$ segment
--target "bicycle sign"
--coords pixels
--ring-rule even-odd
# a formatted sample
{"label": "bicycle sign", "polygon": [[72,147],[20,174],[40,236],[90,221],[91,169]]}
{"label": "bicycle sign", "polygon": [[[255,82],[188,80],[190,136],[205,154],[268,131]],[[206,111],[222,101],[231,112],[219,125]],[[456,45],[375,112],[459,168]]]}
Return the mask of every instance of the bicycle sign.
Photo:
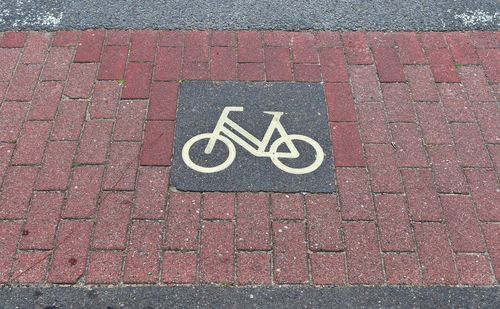
{"label": "bicycle sign", "polygon": [[[229,118],[229,112],[244,112],[243,106],[226,106],[222,112],[213,131],[196,135],[189,139],[184,145],[182,149],[182,158],[186,165],[197,172],[204,173],[214,173],[222,171],[226,169],[232,164],[236,157],[236,148],[234,142],[242,147],[255,157],[265,157],[270,158],[273,164],[282,171],[292,174],[307,174],[316,170],[323,162],[325,155],[323,150],[319,143],[307,136],[298,134],[288,134],[280,121],[284,113],[277,111],[264,111],[265,114],[273,115],[273,117],[262,139],[260,140]],[[204,140],[208,141],[203,151],[207,156],[213,152],[215,145],[219,141],[227,147],[228,155],[224,162],[218,165],[209,167],[196,164],[192,159],[190,151],[195,144]],[[299,158],[301,154],[293,142],[302,141],[312,147],[315,153],[313,162],[307,166],[303,167],[293,167],[283,163],[283,159],[294,159]],[[280,137],[273,142],[267,150],[272,137],[276,130]],[[287,145],[288,151],[278,151],[283,144]],[[235,133],[239,133],[242,137]]]}

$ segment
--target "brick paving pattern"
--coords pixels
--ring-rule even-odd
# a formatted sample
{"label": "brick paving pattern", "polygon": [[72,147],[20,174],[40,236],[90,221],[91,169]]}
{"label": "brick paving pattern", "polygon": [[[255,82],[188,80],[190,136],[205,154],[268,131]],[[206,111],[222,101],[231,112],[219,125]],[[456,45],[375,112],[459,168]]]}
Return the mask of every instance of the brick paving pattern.
{"label": "brick paving pattern", "polygon": [[[239,32],[95,31],[0,33],[0,283],[126,284],[131,283],[268,285],[273,284],[352,285],[498,285],[500,274],[500,33],[435,33]],[[237,193],[191,193],[169,192],[168,185],[179,83],[185,80],[217,80],[323,82],[327,103],[339,193],[333,195]]]}

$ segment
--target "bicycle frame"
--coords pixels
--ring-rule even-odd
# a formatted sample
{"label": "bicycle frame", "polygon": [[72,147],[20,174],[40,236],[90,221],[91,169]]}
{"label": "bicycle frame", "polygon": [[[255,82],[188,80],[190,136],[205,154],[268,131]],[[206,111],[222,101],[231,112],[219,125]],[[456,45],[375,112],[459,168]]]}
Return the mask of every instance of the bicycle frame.
{"label": "bicycle frame", "polygon": [[[218,121],[210,139],[205,149],[205,154],[211,154],[218,136],[222,134],[222,133],[240,145],[245,149],[255,156],[260,157],[266,157],[291,158],[291,159],[299,157],[299,153],[291,139],[286,140],[285,142],[290,152],[278,152],[272,153],[266,150],[270,140],[275,130],[277,130],[281,137],[286,138],[288,135],[280,121],[283,112],[277,112],[265,111],[264,113],[272,115],[273,117],[261,141],[246,130],[230,119],[228,116],[230,112],[235,111],[241,112],[245,109],[242,107],[225,107]],[[225,124],[247,139],[257,147],[254,147],[249,143],[225,126]]]}

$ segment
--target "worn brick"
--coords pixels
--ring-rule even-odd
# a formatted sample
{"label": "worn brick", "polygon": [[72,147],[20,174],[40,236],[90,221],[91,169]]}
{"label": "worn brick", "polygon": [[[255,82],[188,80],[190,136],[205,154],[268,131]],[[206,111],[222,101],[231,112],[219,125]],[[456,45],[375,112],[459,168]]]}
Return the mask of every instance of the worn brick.
{"label": "worn brick", "polygon": [[393,285],[399,284],[410,285],[416,285],[420,283],[420,277],[419,268],[418,264],[417,259],[413,254],[409,255],[397,254],[384,254],[384,261],[385,271],[387,279],[387,283]]}
{"label": "worn brick", "polygon": [[484,72],[482,68],[478,66],[463,66],[460,70],[462,81],[464,86],[467,91],[470,101],[476,102],[487,101],[495,101],[490,89]]}
{"label": "worn brick", "polygon": [[180,79],[181,75],[182,47],[159,47],[156,61],[155,68],[154,79],[159,80],[176,81]]}
{"label": "worn brick", "polygon": [[182,79],[187,80],[209,80],[210,78],[209,62],[185,62],[183,63],[182,74]]}
{"label": "worn brick", "polygon": [[408,202],[409,210],[412,219],[416,221],[439,221],[442,217],[437,193],[434,187],[431,170],[426,169],[405,169],[401,171],[404,180]]}
{"label": "worn brick", "polygon": [[178,96],[179,84],[170,82],[153,82],[151,91],[150,102],[149,102],[147,118],[149,120],[175,120],[176,118],[177,100]]}
{"label": "worn brick", "polygon": [[197,258],[196,254],[189,252],[165,252],[163,256],[163,276],[162,281],[166,283],[181,284],[194,284],[196,281],[196,276]]}
{"label": "worn brick", "polygon": [[477,208],[477,213],[480,220],[485,221],[500,221],[500,203],[497,202],[500,200],[500,187],[496,181],[494,172],[490,170],[480,169],[466,169],[465,172],[467,178],[470,185],[472,196]]}
{"label": "worn brick", "polygon": [[352,168],[346,169],[342,168],[340,169],[336,169],[337,175],[337,184],[339,189],[339,193],[342,216],[342,220],[372,220],[374,216],[374,211],[371,192],[370,192],[368,175],[365,168]]}
{"label": "worn brick", "polygon": [[377,244],[376,228],[374,223],[353,223],[351,224],[345,224],[344,229],[346,238],[347,250],[347,271],[350,284],[380,284],[384,281],[382,269],[382,263],[379,248]]}
{"label": "worn brick", "polygon": [[40,190],[63,190],[67,189],[73,158],[76,150],[77,144],[76,142],[48,142],[47,148],[44,162],[39,175],[36,188]]}
{"label": "worn brick", "polygon": [[81,32],[79,31],[59,31],[57,32],[56,32],[52,41],[52,46],[66,47],[69,46],[75,46],[78,44],[79,38]]}
{"label": "worn brick", "polygon": [[121,270],[122,266],[123,254],[118,252],[104,251],[99,251],[90,253],[88,272],[85,279],[85,283],[90,284],[118,284],[120,280]]}
{"label": "worn brick", "polygon": [[271,249],[269,213],[269,196],[266,194],[248,193],[237,194],[237,208],[236,212],[237,216],[236,235],[236,249],[267,250]]}
{"label": "worn brick", "polygon": [[325,95],[327,104],[328,114],[329,121],[356,121],[356,112],[353,98],[350,85],[347,83],[325,83],[324,86]]}
{"label": "worn brick", "polygon": [[88,104],[88,100],[66,100],[61,102],[54,126],[51,135],[51,140],[79,140],[81,130],[83,125]]}
{"label": "worn brick", "polygon": [[484,50],[478,50],[479,57],[488,79],[492,83],[500,83],[500,66],[498,62],[500,61],[500,51],[497,49],[486,49]]}
{"label": "worn brick", "polygon": [[262,32],[262,38],[265,46],[286,47],[290,46],[290,33],[285,31],[266,31]]}
{"label": "worn brick", "polygon": [[415,109],[416,109],[422,131],[426,144],[452,144],[452,139],[445,115],[439,103],[431,103],[423,102],[415,105]]}
{"label": "worn brick", "polygon": [[16,49],[6,49],[0,48],[0,81],[9,81],[15,70],[21,51]]}
{"label": "worn brick", "polygon": [[70,66],[72,60],[74,55],[75,50],[73,48],[61,47],[52,47],[46,61],[41,74],[40,79],[43,80],[59,80],[61,81],[66,80]]}
{"label": "worn brick", "polygon": [[308,195],[306,198],[309,246],[312,251],[339,251],[344,249],[344,245],[341,238],[340,227],[341,216],[338,210],[337,197],[333,195]]}
{"label": "worn brick", "polygon": [[416,101],[439,101],[439,96],[435,86],[435,82],[432,75],[431,69],[427,66],[405,66],[404,70],[409,83],[413,99]]}
{"label": "worn brick", "polygon": [[237,74],[236,61],[236,49],[231,47],[212,47],[211,49],[210,58],[211,80],[232,80],[236,79]]}
{"label": "worn brick", "polygon": [[137,182],[135,205],[133,217],[135,218],[148,219],[163,219],[165,215],[164,211],[165,211],[166,198],[168,187],[168,182],[169,172],[168,168],[162,167],[141,167],[139,170],[139,174]]}
{"label": "worn brick", "polygon": [[244,81],[261,81],[265,79],[265,73],[264,64],[262,63],[239,63],[238,66],[238,79]]}
{"label": "worn brick", "polygon": [[418,34],[423,46],[426,50],[431,49],[443,48],[447,48],[447,44],[444,36],[443,33],[437,32],[423,32]]}
{"label": "worn brick", "polygon": [[464,65],[467,64],[477,64],[479,60],[474,47],[470,38],[467,33],[459,32],[452,32],[446,33],[444,35],[449,47],[449,49],[456,63]]}
{"label": "worn brick", "polygon": [[201,234],[200,253],[200,281],[204,283],[234,283],[234,255],[233,242],[234,240],[233,227],[232,223],[205,222],[203,226]]}
{"label": "worn brick", "polygon": [[391,48],[395,47],[396,43],[395,42],[395,33],[389,32],[368,32],[366,35],[368,43],[368,45],[373,48],[371,49],[382,48]]}
{"label": "worn brick", "polygon": [[7,142],[15,142],[17,139],[21,130],[25,117],[29,107],[28,103],[12,102],[4,102],[0,107],[0,141]]}
{"label": "worn brick", "polygon": [[439,83],[460,83],[460,77],[456,69],[451,54],[447,48],[434,49],[427,49],[427,54],[432,72],[434,77],[434,80]]}
{"label": "worn brick", "polygon": [[206,31],[191,31],[185,33],[184,56],[184,61],[189,62],[209,62],[209,43],[208,45],[209,37],[209,33]]}
{"label": "worn brick", "polygon": [[376,145],[365,145],[365,149],[367,160],[368,169],[371,176],[372,191],[376,192],[402,192],[403,190],[398,170],[396,161],[394,158],[394,152],[391,145],[381,144]]}
{"label": "worn brick", "polygon": [[149,30],[144,30],[140,31],[136,31],[132,32],[130,39],[131,43],[131,47],[130,52],[129,61],[138,62],[154,61],[155,57],[157,41],[157,32]]}
{"label": "worn brick", "polygon": [[138,163],[138,160],[140,148],[140,144],[125,142],[114,142],[111,146],[107,168],[103,184],[103,189],[108,190],[133,190],[135,187],[135,181]]}
{"label": "worn brick", "polygon": [[487,167],[491,165],[490,161],[478,128],[476,124],[460,123],[453,123],[451,126],[454,137],[457,153],[463,166],[472,167]]}
{"label": "worn brick", "polygon": [[321,31],[319,32],[315,32],[314,34],[316,39],[316,43],[315,43],[318,48],[329,47],[342,47],[343,45],[340,33],[339,32],[329,31]]}
{"label": "worn brick", "polygon": [[351,76],[354,96],[358,102],[369,102],[382,101],[382,97],[379,88],[379,84],[377,80],[376,70],[374,66],[351,66]]}
{"label": "worn brick", "polygon": [[11,158],[14,151],[15,145],[13,144],[0,144],[0,185],[1,185],[3,177],[5,174],[10,163]]}
{"label": "worn brick", "polygon": [[412,123],[395,123],[391,125],[392,134],[394,139],[398,161],[398,167],[424,167],[428,166],[426,154],[422,142],[422,138],[419,132],[417,125]]}
{"label": "worn brick", "polygon": [[475,32],[470,32],[468,33],[472,40],[473,45],[478,49],[491,48],[497,48],[498,46],[498,42],[495,37],[495,33],[493,32],[479,31]]}
{"label": "worn brick", "polygon": [[310,255],[311,266],[312,280],[315,285],[341,285],[345,284],[346,280],[345,275],[345,257],[343,254],[335,253],[330,253],[326,254],[322,253],[314,253]]}
{"label": "worn brick", "polygon": [[321,66],[321,71],[324,81],[329,82],[348,82],[349,80],[343,48],[319,48],[319,54]]}
{"label": "worn brick", "polygon": [[149,95],[153,65],[150,63],[129,63],[125,75],[125,82],[122,93],[122,99],[147,99]]}
{"label": "worn brick", "polygon": [[213,46],[235,47],[237,42],[236,38],[237,32],[233,31],[212,31],[210,35],[210,45]]}
{"label": "worn brick", "polygon": [[26,223],[23,228],[22,237],[19,247],[21,249],[53,249],[53,241],[55,237],[57,224],[58,223],[60,210],[62,206],[64,197],[63,193],[57,192],[36,192],[31,199],[31,206],[27,215]]}
{"label": "worn brick", "polygon": [[455,269],[452,250],[449,244],[445,227],[443,224],[432,224],[418,223],[414,225],[416,241],[419,249],[418,253],[423,275],[423,280],[425,284],[457,284],[457,276]]}
{"label": "worn brick", "polygon": [[359,122],[361,137],[363,143],[389,143],[391,139],[388,129],[386,125],[387,122],[385,114],[384,108],[381,102],[361,102],[357,105],[357,109]]}
{"label": "worn brick", "polygon": [[127,227],[129,222],[131,210],[132,209],[133,197],[130,192],[110,192],[103,195],[101,199],[95,229],[92,247],[98,249],[111,249],[122,250],[126,248],[127,232]]}
{"label": "worn brick", "polygon": [[30,199],[32,190],[34,185],[38,170],[37,168],[20,166],[21,167],[12,167],[8,168],[4,178],[3,187],[0,197],[0,218],[5,219],[21,219],[25,217],[25,213],[28,208],[28,204]]}
{"label": "worn brick", "polygon": [[16,32],[10,31],[4,33],[2,38],[0,40],[0,47],[5,48],[23,48],[25,44],[27,33],[25,32]]}
{"label": "worn brick", "polygon": [[333,147],[335,165],[338,167],[355,166],[364,166],[365,164],[363,156],[363,151],[361,141],[356,123],[349,123],[335,122],[331,124],[331,136]]}
{"label": "worn brick", "polygon": [[12,164],[41,164],[46,143],[48,139],[50,130],[52,126],[50,122],[34,122],[30,121],[25,123],[23,132],[17,144],[16,152],[13,158]]}
{"label": "worn brick", "polygon": [[260,33],[253,31],[247,31],[243,32],[238,32],[238,63],[253,62],[264,62],[264,57],[260,35]]}
{"label": "worn brick", "polygon": [[19,64],[12,79],[11,79],[9,88],[5,97],[6,100],[15,101],[31,101],[32,99],[33,93],[36,86],[41,69],[41,65],[37,64]]}
{"label": "worn brick", "polygon": [[445,83],[437,85],[440,93],[442,105],[443,105],[448,121],[461,122],[474,122],[475,120],[474,113],[470,103],[467,98],[465,91],[462,85],[458,84],[450,84]]}
{"label": "worn brick", "polygon": [[28,119],[33,120],[53,120],[56,114],[57,108],[59,104],[64,86],[62,82],[55,82],[49,81],[47,82],[42,82],[39,84],[31,105],[31,109],[28,116]]}
{"label": "worn brick", "polygon": [[161,46],[183,46],[184,44],[185,32],[181,31],[159,31],[158,45]]}
{"label": "worn brick", "polygon": [[477,220],[472,200],[469,196],[463,195],[441,195],[440,197],[444,216],[450,236],[451,244],[454,251],[463,252],[484,252],[485,248],[480,229],[478,220]]}
{"label": "worn brick", "polygon": [[47,281],[51,283],[62,283],[73,284],[77,282],[80,277],[84,274],[92,228],[92,222],[84,221],[64,221],[60,223],[58,235],[59,235]]}
{"label": "worn brick", "polygon": [[36,251],[32,252],[27,252],[19,253],[16,255],[12,273],[11,281],[17,283],[25,284],[30,283],[36,284],[44,281],[46,274],[51,253],[46,251]]}
{"label": "worn brick", "polygon": [[172,121],[148,121],[145,126],[144,135],[144,141],[140,161],[140,165],[148,165],[169,166],[171,162],[174,134],[174,129],[175,123]]}
{"label": "worn brick", "polygon": [[206,219],[232,220],[234,216],[235,210],[235,193],[221,193],[207,192],[203,194],[203,218]]}
{"label": "worn brick", "polygon": [[62,217],[67,218],[94,218],[96,214],[97,205],[104,168],[99,166],[85,166],[83,167],[75,168],[74,171],[67,198],[66,206],[62,214]]}
{"label": "worn brick", "polygon": [[79,150],[75,161],[82,164],[102,164],[106,162],[106,157],[111,137],[113,126],[113,122],[109,121],[91,120],[85,123],[85,127],[80,141]]}
{"label": "worn brick", "polygon": [[483,228],[488,250],[488,252],[492,262],[492,266],[495,274],[496,279],[499,280],[500,278],[500,225],[496,224],[483,224]]}
{"label": "worn brick", "polygon": [[500,145],[488,145],[487,147],[493,162],[494,166],[497,171],[500,171]]}
{"label": "worn brick", "polygon": [[81,33],[74,60],[76,62],[99,62],[102,47],[105,35],[105,32],[102,30],[89,30]]}
{"label": "worn brick", "polygon": [[18,236],[20,232],[22,223],[21,222],[7,221],[0,221],[0,282],[5,284],[8,280],[14,254],[15,255]]}
{"label": "worn brick", "polygon": [[373,53],[375,60],[375,64],[376,64],[380,82],[403,82],[406,80],[403,69],[403,65],[401,64],[397,53],[394,48],[380,47],[376,48],[373,48]]}
{"label": "worn brick", "polygon": [[101,64],[100,63],[97,79],[102,80],[120,80],[124,78],[125,70],[129,51],[128,46],[105,46],[103,50]]}
{"label": "worn brick", "polygon": [[390,122],[415,122],[416,118],[411,99],[409,88],[407,84],[399,83],[382,83],[381,87],[383,95],[385,107],[387,115],[387,120]]}
{"label": "worn brick", "polygon": [[318,63],[318,53],[315,46],[315,38],[313,33],[303,32],[298,32],[296,33],[292,33],[291,38],[291,45],[293,53],[293,59],[294,63]]}
{"label": "worn brick", "polygon": [[407,209],[406,209],[404,197],[400,195],[379,195],[374,197],[376,205],[378,227],[380,231],[380,243],[382,251],[414,251],[413,236]]}
{"label": "worn brick", "polygon": [[92,98],[92,106],[90,112],[92,118],[114,118],[120,95],[120,85],[114,81],[97,81],[96,83],[94,92]]}
{"label": "worn brick", "polygon": [[273,219],[280,219],[301,220],[305,218],[304,197],[298,193],[294,194],[274,193],[271,195],[271,199],[272,215]]}
{"label": "worn brick", "polygon": [[447,193],[467,193],[467,186],[463,172],[460,166],[460,162],[456,154],[453,146],[441,145],[443,146],[428,146],[427,150],[429,154],[434,175],[437,191]]}
{"label": "worn brick", "polygon": [[48,50],[51,37],[51,34],[46,32],[29,32],[27,38],[23,53],[23,56],[21,60],[22,63],[44,63],[46,56]]}
{"label": "worn brick", "polygon": [[167,249],[180,250],[194,250],[197,248],[199,223],[200,217],[200,201],[201,195],[198,193],[174,193],[176,194],[171,194],[168,203],[168,212],[167,216],[165,246]]}
{"label": "worn brick", "polygon": [[156,283],[159,278],[159,264],[161,252],[161,234],[162,228],[159,222],[136,221],[132,224],[131,228],[129,246],[128,252],[125,263],[123,279],[123,283]]}
{"label": "worn brick", "polygon": [[373,60],[368,46],[366,38],[366,34],[362,32],[347,32],[342,34],[342,38],[345,50],[346,57],[349,64],[372,64]]}
{"label": "worn brick", "polygon": [[277,284],[304,283],[308,282],[307,248],[306,241],[306,229],[304,223],[281,223],[273,222],[274,258],[274,278]]}
{"label": "worn brick", "polygon": [[122,101],[118,106],[118,110],[117,119],[115,123],[113,138],[114,141],[142,141],[142,137],[144,124],[147,112],[147,101],[142,101],[135,100],[133,101]]}
{"label": "worn brick", "polygon": [[274,47],[267,47],[265,50],[266,79],[270,81],[287,81],[292,80],[292,73],[290,59],[290,51],[288,48]]}
{"label": "worn brick", "polygon": [[92,90],[94,86],[98,65],[94,63],[75,63],[71,65],[69,73],[68,78],[64,92],[65,95],[71,98],[88,98],[91,96]]}
{"label": "worn brick", "polygon": [[458,272],[459,276],[459,280],[460,284],[477,286],[482,285],[491,285],[494,281],[494,277],[491,272],[490,263],[487,257],[483,255],[460,255],[455,258]]}
{"label": "worn brick", "polygon": [[500,143],[500,108],[496,102],[476,102],[473,106],[479,125],[481,131],[485,142],[487,143],[498,144]]}
{"label": "worn brick", "polygon": [[124,46],[128,46],[130,42],[130,31],[124,30],[106,30],[106,34],[105,45]]}
{"label": "worn brick", "polygon": [[315,64],[295,64],[294,66],[294,70],[295,80],[298,81],[316,82],[320,82],[322,79],[321,72],[321,68],[319,65]]}
{"label": "worn brick", "polygon": [[267,253],[254,252],[240,252],[238,256],[238,265],[237,272],[238,284],[243,285],[263,285],[271,283],[271,277],[270,273],[271,267],[271,255]]}

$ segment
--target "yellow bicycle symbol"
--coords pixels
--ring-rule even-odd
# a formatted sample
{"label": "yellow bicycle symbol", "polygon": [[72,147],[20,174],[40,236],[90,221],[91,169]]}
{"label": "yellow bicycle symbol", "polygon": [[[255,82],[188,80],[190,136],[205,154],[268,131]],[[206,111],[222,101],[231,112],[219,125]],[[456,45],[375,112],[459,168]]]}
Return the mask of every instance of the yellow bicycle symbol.
{"label": "yellow bicycle symbol", "polygon": [[[212,173],[219,172],[229,167],[235,159],[236,155],[236,149],[232,141],[237,143],[256,157],[269,157],[275,166],[288,173],[295,174],[306,174],[314,171],[321,165],[324,158],[324,153],[319,143],[307,136],[296,134],[288,135],[283,126],[279,121],[284,112],[268,111],[263,112],[273,116],[270,124],[262,140],[258,139],[233,121],[227,117],[231,111],[242,112],[245,108],[236,106],[230,106],[224,108],[213,132],[200,134],[193,137],[186,142],[182,150],[182,157],[187,166],[198,172],[205,173]],[[205,139],[209,139],[204,151],[205,154],[211,154],[217,141],[224,143],[228,149],[228,157],[224,162],[216,166],[210,167],[204,167],[193,162],[190,156],[190,149],[195,143]],[[315,152],[315,159],[313,163],[308,166],[301,168],[290,167],[285,165],[280,159],[293,159],[298,158],[300,154],[294,144],[293,140],[302,141],[312,146]],[[277,130],[280,136],[271,145],[268,152],[266,149],[275,130]],[[278,149],[284,142],[288,148],[289,152],[279,152]],[[236,131],[256,146],[253,146],[232,131]]]}

